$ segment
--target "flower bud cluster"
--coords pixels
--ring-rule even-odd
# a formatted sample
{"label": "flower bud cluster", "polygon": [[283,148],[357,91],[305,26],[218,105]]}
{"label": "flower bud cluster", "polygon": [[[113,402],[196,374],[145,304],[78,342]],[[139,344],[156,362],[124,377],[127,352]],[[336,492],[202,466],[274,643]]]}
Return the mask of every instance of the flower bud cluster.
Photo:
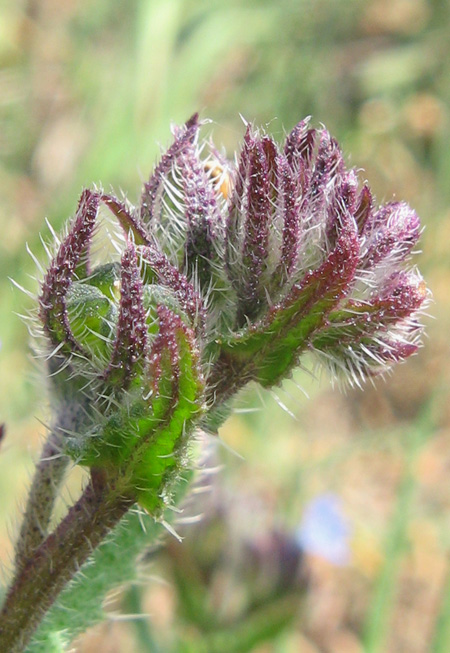
{"label": "flower bud cluster", "polygon": [[[250,380],[270,388],[289,375],[304,352],[312,352],[335,373],[358,385],[368,376],[381,372],[418,350],[422,328],[419,318],[429,294],[419,272],[408,261],[421,231],[418,216],[406,203],[392,202],[377,208],[368,185],[359,186],[355,170],[347,170],[338,144],[325,129],[313,129],[305,119],[292,130],[281,149],[272,138],[248,125],[240,152],[231,163],[198,138],[201,125],[196,114],[184,126],[174,129],[174,139],[145,185],[138,207],[97,190],[84,190],[74,219],[56,251],[43,280],[39,300],[39,314],[55,396],[61,412],[73,411],[74,429],[65,433],[66,451],[82,464],[120,471],[126,485],[142,505],[156,515],[173,480],[185,466],[188,441],[197,424],[211,428],[223,418],[223,406]],[[91,249],[100,204],[107,206],[121,226],[125,237],[120,262],[93,267]]]}

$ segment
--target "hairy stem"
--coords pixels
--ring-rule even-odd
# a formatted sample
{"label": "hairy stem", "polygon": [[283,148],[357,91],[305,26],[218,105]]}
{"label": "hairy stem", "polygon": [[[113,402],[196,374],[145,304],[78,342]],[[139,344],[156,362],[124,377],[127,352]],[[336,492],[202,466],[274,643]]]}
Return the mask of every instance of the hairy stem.
{"label": "hairy stem", "polygon": [[19,571],[45,539],[59,488],[62,481],[70,459],[61,453],[61,437],[56,427],[50,434],[43,448],[39,462],[36,468],[18,540],[16,546],[16,555],[15,559],[16,569]]}
{"label": "hairy stem", "polygon": [[107,481],[102,474],[93,469],[91,479],[83,494],[55,530],[41,544],[31,557],[23,562],[13,581],[0,614],[0,651],[11,653],[22,653],[36,628],[65,585],[74,575],[94,550],[134,503],[134,499],[123,495],[118,487]]}
{"label": "hairy stem", "polygon": [[240,390],[253,378],[252,373],[251,365],[246,362],[237,362],[225,354],[221,353],[213,368],[208,380],[209,394],[207,394],[207,402],[217,407],[233,397]]}

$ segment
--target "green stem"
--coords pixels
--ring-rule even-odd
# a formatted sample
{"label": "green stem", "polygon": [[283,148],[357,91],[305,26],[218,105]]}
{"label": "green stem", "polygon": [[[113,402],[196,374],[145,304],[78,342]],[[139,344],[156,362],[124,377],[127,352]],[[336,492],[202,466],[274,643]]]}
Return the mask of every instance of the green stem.
{"label": "green stem", "polygon": [[[162,653],[154,636],[152,627],[150,617],[141,618],[138,616],[133,622],[134,629],[141,653]],[[142,611],[142,588],[136,584],[132,584],[128,590],[125,597],[124,606],[128,613],[137,615],[141,615]]]}
{"label": "green stem", "polygon": [[32,557],[25,562],[17,572],[6,598],[0,617],[0,651],[11,653],[22,653],[37,627],[66,584],[71,579],[94,550],[134,503],[133,499],[122,494],[111,482],[107,482],[102,474],[92,470],[91,479],[83,494],[51,535],[41,544]]}
{"label": "green stem", "polygon": [[[148,547],[160,546],[164,532],[164,526],[150,515],[139,510],[131,509],[107,537],[72,580],[64,589],[45,616],[27,649],[27,653],[49,653],[53,639],[58,635],[66,646],[87,629],[107,619],[104,608],[106,597],[111,590],[127,583],[136,584],[139,580],[139,569],[135,562]],[[174,489],[174,505],[181,505],[192,481],[192,472],[179,480]],[[163,518],[168,522],[172,522],[176,517],[176,513],[169,509]],[[136,608],[125,607],[132,613],[139,612]]]}

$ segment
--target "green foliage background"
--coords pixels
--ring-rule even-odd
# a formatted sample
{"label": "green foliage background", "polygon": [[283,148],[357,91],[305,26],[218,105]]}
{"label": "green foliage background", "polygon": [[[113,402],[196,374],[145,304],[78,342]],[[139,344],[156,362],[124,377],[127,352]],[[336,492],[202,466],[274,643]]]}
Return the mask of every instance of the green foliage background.
{"label": "green foliage background", "polygon": [[[426,225],[419,264],[435,297],[425,348],[384,383],[342,395],[300,372],[295,380],[312,395],[310,401],[290,387],[293,397],[279,396],[297,418],[295,422],[266,394],[263,412],[231,418],[221,437],[245,457],[245,463],[227,455],[222,481],[241,502],[262,500],[264,517],[293,531],[309,498],[330,489],[341,496],[354,529],[351,566],[347,571],[328,569],[327,582],[338,582],[342,599],[336,603],[320,570],[318,588],[308,590],[309,612],[250,650],[285,652],[297,650],[442,652],[450,650],[450,570],[447,560],[450,549],[450,488],[449,333],[450,151],[450,4],[445,0],[231,0],[227,2],[191,0],[66,0],[3,1],[0,13],[0,421],[6,423],[6,437],[0,452],[0,556],[7,574],[11,553],[8,535],[14,531],[28,478],[44,429],[35,418],[46,420],[45,388],[29,358],[27,329],[15,313],[25,313],[32,301],[11,287],[8,276],[33,291],[35,267],[24,244],[43,260],[38,232],[46,232],[45,215],[57,230],[73,212],[81,188],[94,182],[125,189],[134,200],[159,151],[170,139],[170,121],[183,122],[196,110],[213,121],[214,140],[231,155],[243,135],[242,117],[265,126],[279,138],[306,114],[325,124],[340,141],[351,165],[363,168],[380,202],[396,197],[410,201]],[[200,650],[201,629],[178,615],[174,598],[171,616],[179,631],[166,641],[192,642],[190,650]],[[120,626],[113,651],[141,650],[148,632],[136,644],[134,631]],[[335,610],[319,612],[325,598]],[[68,490],[75,492],[80,479],[76,476]],[[110,631],[100,633],[105,649]],[[88,637],[78,650],[90,651]],[[357,595],[362,608],[350,609]]]}

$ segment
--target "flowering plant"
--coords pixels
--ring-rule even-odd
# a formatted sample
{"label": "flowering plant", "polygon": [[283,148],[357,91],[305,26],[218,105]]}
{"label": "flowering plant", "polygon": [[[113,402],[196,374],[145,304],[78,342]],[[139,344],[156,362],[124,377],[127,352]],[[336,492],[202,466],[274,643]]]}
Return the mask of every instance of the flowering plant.
{"label": "flowering plant", "polygon": [[[312,129],[307,119],[297,124],[280,149],[271,137],[247,125],[242,147],[234,162],[227,161],[211,146],[198,140],[201,124],[196,114],[183,126],[174,129],[174,140],[144,186],[139,207],[99,190],[83,190],[74,220],[56,245],[41,284],[37,311],[39,348],[47,363],[54,424],[36,472],[17,546],[16,571],[0,620],[1,650],[22,651],[63,588],[109,532],[136,503],[154,518],[162,521],[178,483],[190,466],[189,445],[199,428],[216,434],[237,392],[252,380],[269,389],[290,375],[304,353],[311,352],[340,378],[358,385],[367,377],[383,372],[418,350],[422,329],[419,318],[428,297],[426,286],[409,259],[421,231],[418,216],[406,203],[392,202],[377,208],[368,185],[359,186],[356,171],[346,169],[340,147],[325,129]],[[55,497],[70,459],[90,469],[90,481],[83,494],[52,534],[47,534]],[[92,245],[101,203],[111,211],[122,229],[120,260],[95,266]]]}

